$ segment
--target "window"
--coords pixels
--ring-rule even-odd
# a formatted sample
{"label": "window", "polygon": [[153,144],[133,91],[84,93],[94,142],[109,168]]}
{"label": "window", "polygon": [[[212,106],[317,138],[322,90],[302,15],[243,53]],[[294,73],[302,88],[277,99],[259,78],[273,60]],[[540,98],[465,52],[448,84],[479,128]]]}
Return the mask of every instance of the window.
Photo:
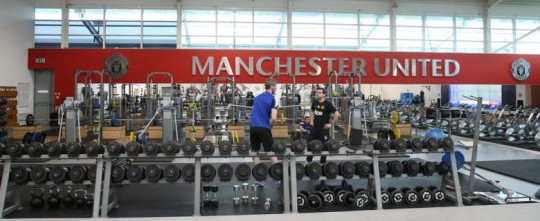
{"label": "window", "polygon": [[55,8],[35,8],[34,41],[34,47],[39,48],[59,48],[61,45],[61,40],[62,10]]}

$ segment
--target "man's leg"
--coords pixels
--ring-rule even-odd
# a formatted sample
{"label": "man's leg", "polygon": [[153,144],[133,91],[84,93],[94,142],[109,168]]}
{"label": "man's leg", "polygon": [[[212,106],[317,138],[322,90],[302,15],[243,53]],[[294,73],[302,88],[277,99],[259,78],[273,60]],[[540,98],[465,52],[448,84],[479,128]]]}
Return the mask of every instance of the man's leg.
{"label": "man's leg", "polygon": [[[312,127],[309,134],[307,141],[307,142],[309,146],[309,142],[315,139],[318,139],[316,138],[317,132],[317,130],[313,127]],[[306,161],[308,162],[312,162],[313,158],[313,156],[308,156],[307,158],[306,156]]]}
{"label": "man's leg", "polygon": [[[253,152],[257,152],[260,150],[261,146],[261,141],[260,136],[258,132],[258,128],[251,128],[250,131],[250,136],[251,148]],[[253,161],[254,165],[256,165],[260,163],[260,158],[258,157],[253,157]]]}
{"label": "man's leg", "polygon": [[[319,131],[319,135],[323,135],[321,136],[320,137],[322,142],[325,143],[329,140],[329,129],[325,129],[323,128]],[[320,161],[321,165],[322,164],[326,163],[326,156],[321,156]],[[327,150],[323,145],[323,150],[324,150],[328,151]]]}

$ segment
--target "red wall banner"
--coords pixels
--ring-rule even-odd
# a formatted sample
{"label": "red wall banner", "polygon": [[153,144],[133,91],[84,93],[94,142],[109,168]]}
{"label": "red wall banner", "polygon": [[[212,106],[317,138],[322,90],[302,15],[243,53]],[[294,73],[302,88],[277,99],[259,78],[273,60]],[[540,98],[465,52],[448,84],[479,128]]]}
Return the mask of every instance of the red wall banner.
{"label": "red wall banner", "polygon": [[[28,68],[34,70],[53,70],[55,75],[55,92],[59,92],[64,96],[73,96],[74,74],[75,70],[102,70],[106,68],[106,60],[114,55],[121,55],[127,63],[127,71],[123,77],[113,80],[114,83],[146,83],[148,74],[152,72],[168,72],[172,74],[176,83],[205,83],[209,77],[233,77],[237,83],[262,83],[269,75],[276,74],[279,83],[291,83],[293,78],[288,77],[287,73],[295,74],[297,83],[328,83],[328,72],[333,71],[348,73],[355,71],[363,73],[362,83],[377,84],[540,84],[540,74],[537,70],[540,66],[540,55],[492,54],[449,53],[384,52],[342,51],[254,50],[180,49],[29,49]],[[153,83],[167,83],[170,79],[162,77],[155,77]],[[528,64],[521,63],[519,70],[513,63],[522,57]],[[513,69],[518,71],[522,80],[516,79],[512,73]],[[92,82],[98,82],[95,77]],[[347,78],[339,79],[344,82]]]}

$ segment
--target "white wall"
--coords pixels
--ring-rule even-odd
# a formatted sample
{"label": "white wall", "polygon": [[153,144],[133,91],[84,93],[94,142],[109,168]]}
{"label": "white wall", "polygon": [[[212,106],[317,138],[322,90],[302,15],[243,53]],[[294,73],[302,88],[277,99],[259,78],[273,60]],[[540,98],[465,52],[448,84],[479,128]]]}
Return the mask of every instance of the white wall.
{"label": "white wall", "polygon": [[2,67],[0,74],[0,85],[5,86],[18,86],[19,83],[30,83],[28,107],[18,107],[18,113],[33,113],[33,74],[27,69],[28,49],[33,47],[33,29],[34,31],[33,18],[34,8],[31,0],[2,0],[0,3],[0,28],[1,32],[0,43],[0,67]]}

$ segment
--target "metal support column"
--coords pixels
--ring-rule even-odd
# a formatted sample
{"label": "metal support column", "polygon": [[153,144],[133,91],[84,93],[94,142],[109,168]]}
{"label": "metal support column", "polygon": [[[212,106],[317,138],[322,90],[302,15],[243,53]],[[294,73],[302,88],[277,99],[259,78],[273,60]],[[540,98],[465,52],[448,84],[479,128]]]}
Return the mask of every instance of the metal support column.
{"label": "metal support column", "polygon": [[100,206],[101,196],[102,187],[101,182],[103,178],[103,157],[101,154],[97,157],[96,162],[97,165],[96,178],[94,193],[93,213],[92,216],[94,218],[98,218],[99,216],[99,210]]}
{"label": "metal support column", "polygon": [[[297,192],[296,167],[296,157],[294,153],[291,153],[290,156],[289,164],[290,170],[290,178],[291,176],[290,185],[291,202],[292,208],[292,213],[298,213],[298,208],[296,196],[298,191]],[[284,204],[285,208],[287,208],[287,204]],[[284,167],[284,174],[286,170]]]}
{"label": "metal support column", "polygon": [[289,163],[289,156],[285,155],[283,158],[282,162],[283,170],[283,178],[282,183],[283,197],[284,213],[290,213],[291,211],[289,204],[290,206],[291,195],[289,187],[289,179],[293,180],[293,179],[289,177],[289,173],[288,169]]}
{"label": "metal support column", "polygon": [[[456,198],[458,206],[463,206],[462,196],[461,191],[461,187],[457,170],[457,163],[454,152],[449,152],[450,156],[451,163],[452,175],[454,179],[454,185],[456,196]],[[471,176],[469,180],[474,179],[474,176]],[[473,191],[468,191],[471,192]]]}
{"label": "metal support column", "polygon": [[195,158],[195,169],[194,188],[194,216],[201,216],[200,210],[201,204],[201,158]]}
{"label": "metal support column", "polygon": [[[108,159],[105,159],[105,169],[103,183],[103,193],[101,205],[101,213],[100,217],[104,218],[108,216],[109,198],[109,194],[111,182],[112,161],[110,158],[106,158]],[[96,183],[98,183],[98,180],[96,180]]]}
{"label": "metal support column", "polygon": [[4,213],[4,209],[5,201],[7,194],[7,190],[9,182],[10,173],[11,163],[11,159],[6,159],[5,161],[4,159],[4,164],[2,180],[0,184],[0,208],[2,212],[0,215],[0,218],[3,217]]}
{"label": "metal support column", "polygon": [[381,179],[380,179],[378,155],[373,155],[372,157],[373,163],[372,161],[373,167],[374,185],[376,198],[377,208],[378,210],[383,209],[381,193]]}

